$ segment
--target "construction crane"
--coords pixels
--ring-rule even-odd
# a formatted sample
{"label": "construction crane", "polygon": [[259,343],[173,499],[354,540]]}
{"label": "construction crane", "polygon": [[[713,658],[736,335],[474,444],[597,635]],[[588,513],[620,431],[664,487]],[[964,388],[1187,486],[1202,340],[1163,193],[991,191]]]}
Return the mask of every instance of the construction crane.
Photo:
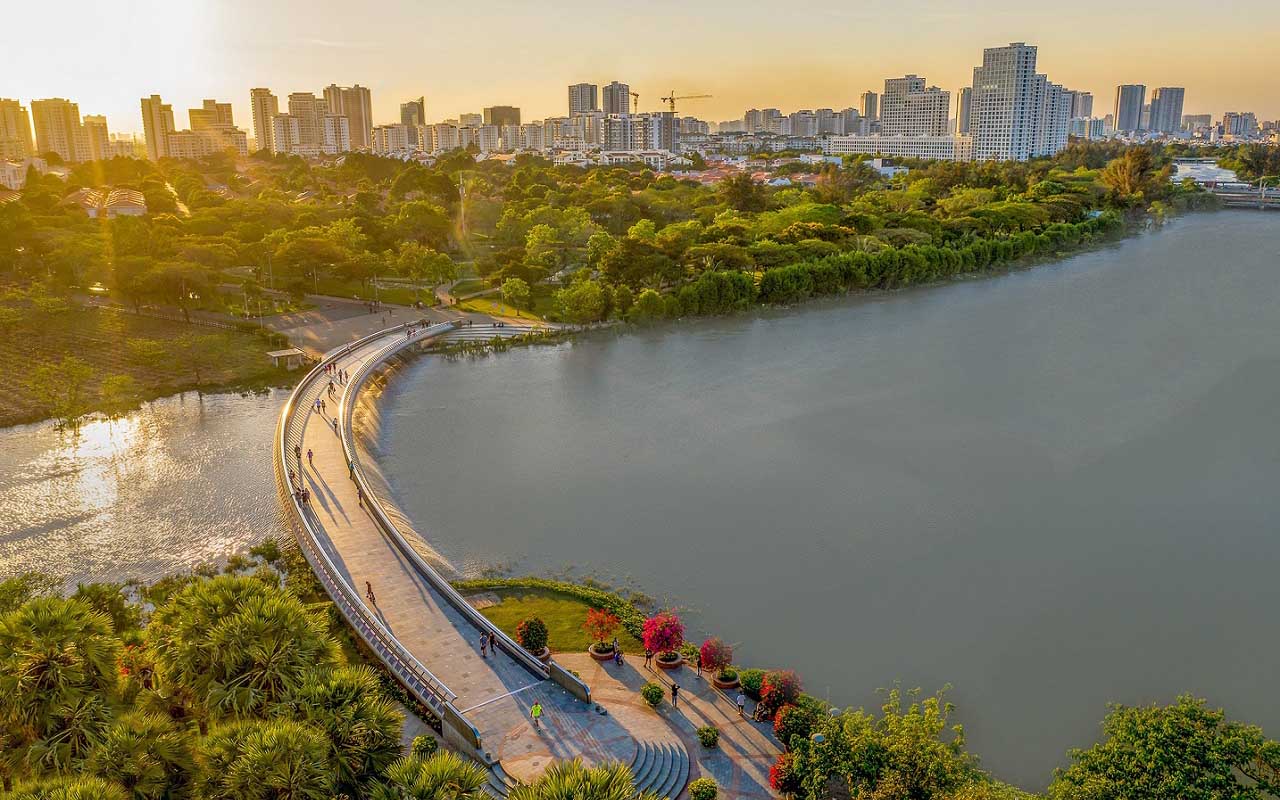
{"label": "construction crane", "polygon": [[676,110],[675,104],[677,100],[702,99],[710,98],[713,96],[708,94],[703,94],[680,96],[676,96],[673,89],[668,96],[660,98],[661,101],[669,104],[669,109],[673,114]]}
{"label": "construction crane", "polygon": [[633,114],[638,113],[638,106],[639,94],[635,92],[630,92],[630,95],[632,103]]}

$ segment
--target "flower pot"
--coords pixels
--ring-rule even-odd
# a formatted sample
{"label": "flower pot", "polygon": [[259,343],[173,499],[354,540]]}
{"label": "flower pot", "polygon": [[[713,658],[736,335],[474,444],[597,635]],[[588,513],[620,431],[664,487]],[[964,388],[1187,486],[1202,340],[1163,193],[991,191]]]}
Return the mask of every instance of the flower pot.
{"label": "flower pot", "polygon": [[717,674],[712,679],[716,688],[723,690],[728,690],[733,689],[739,686],[740,680],[736,677],[728,681],[722,681]]}
{"label": "flower pot", "polygon": [[591,657],[595,660],[601,662],[613,661],[614,653],[611,645],[607,645],[608,649],[604,652],[596,651],[597,644],[593,644],[589,647],[588,651]]}
{"label": "flower pot", "polygon": [[549,647],[545,647],[539,652],[533,654],[536,658],[545,663],[549,661],[551,657],[551,652]]}
{"label": "flower pot", "polygon": [[683,665],[684,661],[683,657],[676,653],[675,659],[671,661],[664,660],[661,655],[660,655],[654,659],[659,668],[664,670],[671,671],[678,669]]}

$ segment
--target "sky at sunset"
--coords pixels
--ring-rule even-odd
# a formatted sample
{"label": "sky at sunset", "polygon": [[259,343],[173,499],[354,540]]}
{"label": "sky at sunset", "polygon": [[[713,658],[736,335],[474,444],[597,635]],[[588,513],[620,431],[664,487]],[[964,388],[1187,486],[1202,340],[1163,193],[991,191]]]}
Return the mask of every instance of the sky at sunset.
{"label": "sky at sunset", "polygon": [[1280,119],[1280,0],[1228,0],[1218,5],[1171,0],[1159,4],[1087,0],[1051,4],[1034,0],[976,2],[925,0],[791,0],[765,3],[748,0],[652,0],[648,2],[491,0],[481,3],[393,0],[370,4],[331,0],[67,0],[53,5],[5,0],[5,27],[11,32],[0,52],[0,96],[28,101],[58,95],[78,102],[82,114],[106,113],[111,131],[141,131],[139,98],[156,92],[173,105],[179,127],[187,127],[186,110],[207,96],[234,102],[237,124],[249,130],[248,89],[267,85],[283,100],[288,93],[359,83],[372,89],[375,123],[398,122],[398,103],[425,94],[429,122],[499,104],[519,105],[526,120],[566,114],[566,85],[577,82],[627,81],[640,96],[640,110],[656,109],[665,93],[714,95],[679,107],[680,112],[713,122],[738,117],[749,107],[806,108],[855,106],[862,90],[881,90],[884,78],[914,73],[952,92],[969,83],[983,48],[1020,40],[1039,46],[1039,70],[1071,88],[1094,92],[1096,116],[1109,113],[1118,82],[1187,87],[1185,113],[1256,112],[1260,119]]}

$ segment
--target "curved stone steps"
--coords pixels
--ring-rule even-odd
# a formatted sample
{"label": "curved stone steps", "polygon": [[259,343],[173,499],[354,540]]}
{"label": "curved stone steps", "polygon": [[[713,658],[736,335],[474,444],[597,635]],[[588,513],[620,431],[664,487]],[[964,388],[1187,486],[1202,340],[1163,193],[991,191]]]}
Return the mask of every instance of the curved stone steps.
{"label": "curved stone steps", "polygon": [[[638,792],[653,792],[663,798],[676,798],[688,783],[691,767],[689,755],[681,743],[673,740],[660,742],[650,741],[638,741],[635,755],[629,765]],[[496,762],[490,769],[488,785],[484,788],[495,798],[506,798],[518,782],[507,774]]]}

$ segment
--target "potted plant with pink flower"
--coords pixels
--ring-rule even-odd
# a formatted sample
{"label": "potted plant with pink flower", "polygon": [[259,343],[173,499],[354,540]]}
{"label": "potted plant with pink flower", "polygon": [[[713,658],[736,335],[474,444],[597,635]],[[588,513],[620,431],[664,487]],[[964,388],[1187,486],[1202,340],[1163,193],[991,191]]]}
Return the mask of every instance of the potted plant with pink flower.
{"label": "potted plant with pink flower", "polygon": [[652,616],[643,623],[643,640],[646,650],[655,653],[658,666],[666,670],[673,670],[679,668],[683,662],[683,658],[678,651],[684,640],[684,626],[678,615],[670,611],[665,611]]}

